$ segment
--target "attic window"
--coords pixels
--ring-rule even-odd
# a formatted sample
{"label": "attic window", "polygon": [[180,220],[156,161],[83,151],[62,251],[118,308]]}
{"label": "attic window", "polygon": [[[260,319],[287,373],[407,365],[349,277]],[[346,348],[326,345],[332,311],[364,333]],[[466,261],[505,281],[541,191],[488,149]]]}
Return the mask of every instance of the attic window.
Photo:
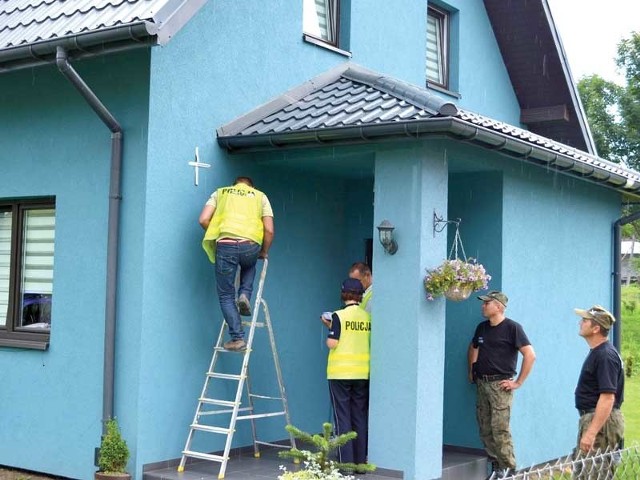
{"label": "attic window", "polygon": [[433,84],[443,88],[448,89],[449,85],[449,70],[448,66],[449,56],[449,15],[446,11],[433,7],[429,6],[427,13],[427,37],[426,60],[426,72],[427,84]]}
{"label": "attic window", "polygon": [[348,46],[349,32],[350,0],[303,0],[303,26],[304,40],[322,46],[327,47],[340,53],[347,54]]}

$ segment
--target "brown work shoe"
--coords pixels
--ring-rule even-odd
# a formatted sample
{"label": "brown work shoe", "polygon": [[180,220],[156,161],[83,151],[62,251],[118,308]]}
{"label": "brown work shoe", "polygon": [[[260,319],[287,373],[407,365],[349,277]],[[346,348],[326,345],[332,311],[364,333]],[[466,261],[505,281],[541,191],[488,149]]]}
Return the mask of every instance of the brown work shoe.
{"label": "brown work shoe", "polygon": [[246,349],[246,344],[244,340],[240,339],[235,339],[237,340],[231,340],[223,344],[224,349],[231,351],[241,351]]}
{"label": "brown work shoe", "polygon": [[237,303],[238,309],[241,316],[251,316],[251,313],[250,302],[246,295],[245,294],[241,294],[238,298]]}

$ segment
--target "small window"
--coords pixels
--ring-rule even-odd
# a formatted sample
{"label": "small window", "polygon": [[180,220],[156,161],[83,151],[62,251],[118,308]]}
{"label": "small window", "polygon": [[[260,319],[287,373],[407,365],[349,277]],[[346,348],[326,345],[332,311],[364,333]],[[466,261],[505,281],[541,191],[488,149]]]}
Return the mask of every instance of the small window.
{"label": "small window", "polygon": [[427,13],[427,37],[426,60],[426,73],[427,83],[436,85],[446,89],[449,89],[449,64],[449,15],[446,11],[429,6]]}
{"label": "small window", "polygon": [[47,347],[51,325],[51,308],[53,289],[53,271],[55,228],[55,205],[52,199],[9,202],[0,200],[0,346],[11,346],[43,349]]}
{"label": "small window", "polygon": [[346,54],[349,47],[349,42],[348,40],[350,27],[350,0],[303,0],[303,27],[304,39],[312,43],[330,47]]}

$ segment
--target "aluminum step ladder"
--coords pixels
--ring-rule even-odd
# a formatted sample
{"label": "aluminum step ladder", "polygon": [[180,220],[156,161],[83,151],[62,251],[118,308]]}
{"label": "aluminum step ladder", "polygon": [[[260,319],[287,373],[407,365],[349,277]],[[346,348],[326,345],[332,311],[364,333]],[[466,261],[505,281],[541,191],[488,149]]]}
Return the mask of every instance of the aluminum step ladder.
{"label": "aluminum step ladder", "polygon": [[[227,351],[223,346],[227,324],[223,320],[209,368],[205,375],[205,382],[198,403],[178,468],[178,472],[184,471],[187,458],[193,458],[221,463],[218,479],[223,479],[225,474],[237,421],[242,420],[250,420],[253,439],[254,455],[258,459],[260,455],[259,446],[268,446],[280,448],[296,448],[295,438],[290,434],[290,446],[257,440],[256,420],[263,418],[283,416],[286,425],[291,423],[285,389],[268,307],[262,296],[268,264],[268,259],[264,259],[257,292],[252,311],[251,321],[242,323],[249,327],[246,349],[242,351]],[[251,392],[249,377],[249,363],[256,328],[266,328],[271,348],[278,386],[278,396],[259,395]],[[222,455],[196,451],[191,449],[195,432],[226,436],[226,442]],[[221,355],[243,355],[240,374],[221,373],[215,370]],[[235,398],[231,400],[216,398],[211,394],[215,386],[227,382],[237,382]],[[276,410],[263,413],[256,413],[255,404],[257,399],[279,404]],[[213,416],[220,418],[225,418],[230,415],[229,425],[219,426],[207,424],[203,422]],[[261,307],[264,314],[264,322],[257,322]],[[243,407],[243,395],[246,402]]]}

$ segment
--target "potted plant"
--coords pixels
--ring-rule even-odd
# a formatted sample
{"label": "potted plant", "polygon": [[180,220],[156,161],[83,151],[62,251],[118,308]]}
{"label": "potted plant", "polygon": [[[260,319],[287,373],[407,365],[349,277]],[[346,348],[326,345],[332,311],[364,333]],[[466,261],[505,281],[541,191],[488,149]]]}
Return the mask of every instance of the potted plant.
{"label": "potted plant", "polygon": [[462,260],[462,259],[455,258],[446,260],[438,267],[432,270],[428,270],[423,282],[428,300],[433,300],[438,296],[443,295],[450,300],[457,301],[465,300],[474,291],[487,289],[491,276],[487,274],[483,265],[478,263],[472,258]]}
{"label": "potted plant", "polygon": [[372,464],[364,464],[342,463],[335,462],[330,459],[333,451],[357,437],[357,433],[352,431],[336,436],[332,436],[332,425],[324,422],[322,435],[318,434],[312,435],[302,431],[292,425],[286,425],[286,430],[296,438],[313,447],[317,451],[299,450],[295,448],[279,453],[282,458],[292,458],[296,464],[303,460],[304,467],[296,471],[287,471],[285,467],[279,466],[284,473],[277,478],[280,480],[353,480],[353,476],[341,472],[365,473],[374,471],[376,467]]}
{"label": "potted plant", "polygon": [[98,461],[99,471],[95,473],[95,480],[131,480],[131,475],[126,472],[126,467],[130,453],[126,442],[122,437],[116,419],[112,418],[106,422],[106,433],[102,438],[99,452]]}

